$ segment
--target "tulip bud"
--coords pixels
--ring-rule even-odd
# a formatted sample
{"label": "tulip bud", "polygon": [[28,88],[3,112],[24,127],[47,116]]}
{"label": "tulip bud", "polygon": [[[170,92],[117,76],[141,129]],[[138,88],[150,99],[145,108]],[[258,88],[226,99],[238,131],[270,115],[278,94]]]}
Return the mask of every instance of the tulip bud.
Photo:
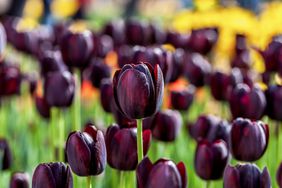
{"label": "tulip bud", "polygon": [[85,128],[85,132],[76,131],[69,134],[66,144],[66,148],[67,158],[71,168],[73,172],[79,176],[97,175],[103,172],[105,168],[106,164],[106,155],[107,157],[105,142],[103,133],[99,130],[98,130],[93,126],[88,126]]}
{"label": "tulip bud", "polygon": [[269,136],[269,132],[268,125],[267,125],[260,121],[251,121],[247,119],[237,118],[237,119],[233,121],[230,135],[231,145],[231,151],[234,158],[238,160],[250,162],[258,160],[264,153],[268,145]]}
{"label": "tulip bud", "polygon": [[48,119],[50,116],[50,107],[46,101],[43,97],[35,96],[35,102],[37,110],[41,116]]}
{"label": "tulip bud", "polygon": [[177,109],[175,110],[180,110],[187,111],[191,105],[193,101],[195,93],[195,87],[192,85],[190,85],[190,86],[182,90],[178,91],[171,91],[170,99],[172,108]]}
{"label": "tulip bud", "polygon": [[233,119],[240,117],[248,118],[256,120],[260,119],[263,115],[266,105],[266,99],[264,94],[262,90],[257,87],[250,88],[248,85],[244,84],[238,84],[231,92],[229,99],[229,103]]}
{"label": "tulip bud", "polygon": [[29,188],[29,175],[26,173],[16,172],[18,173],[13,173],[10,180],[10,188]]}
{"label": "tulip bud", "polygon": [[282,101],[282,86],[276,85],[270,85],[265,92],[265,94],[267,102],[265,113],[272,119],[279,121],[281,121],[282,119],[282,109],[279,101]]}
{"label": "tulip bud", "polygon": [[197,143],[197,146],[194,161],[196,173],[197,173],[199,177],[205,180],[214,180],[219,179],[222,177],[225,167],[226,166],[228,161],[229,153],[226,143],[222,140],[217,140],[213,142],[210,142],[206,140],[202,140]]}
{"label": "tulip bud", "polygon": [[187,184],[187,177],[186,170],[185,166],[183,162],[179,162],[176,166],[173,161],[164,159],[160,159],[153,164],[152,163],[148,157],[145,157],[140,163],[137,168],[137,182],[138,188],[186,188]]}
{"label": "tulip bud", "polygon": [[105,112],[112,112],[112,106],[114,101],[113,96],[113,87],[112,80],[108,78],[105,78],[101,80],[100,89],[100,101],[103,108]]}
{"label": "tulip bud", "polygon": [[115,101],[120,111],[126,116],[131,119],[138,119],[151,116],[156,113],[159,109],[161,105],[163,96],[164,84],[162,72],[159,66],[155,65],[154,70],[149,64],[145,64],[141,64],[133,65],[125,65],[122,69],[117,71],[114,76],[113,82],[114,88],[114,93]]}
{"label": "tulip bud", "polygon": [[217,71],[210,76],[210,87],[212,96],[217,100],[222,101],[226,100],[228,95],[228,89],[231,85],[231,80],[230,76],[221,72]]}
{"label": "tulip bud", "polygon": [[125,43],[125,37],[126,39],[125,33],[125,29],[124,22],[120,21],[111,21],[104,26],[103,30],[103,34],[111,36],[113,40],[114,44],[114,46],[120,46]]}
{"label": "tulip bud", "polygon": [[44,86],[44,96],[47,102],[50,106],[63,107],[67,107],[71,105],[74,96],[75,88],[75,82],[73,77],[70,72],[66,71],[60,72],[56,71],[48,74],[45,79]]}
{"label": "tulip bud", "polygon": [[271,188],[271,179],[268,171],[266,167],[264,168],[262,172],[260,172],[259,168],[254,164],[250,164],[246,163],[248,164],[238,164],[234,167],[227,165],[226,170],[225,168],[223,180],[224,188]]}
{"label": "tulip bud", "polygon": [[235,54],[238,55],[245,51],[246,50],[248,50],[247,43],[247,39],[245,35],[243,34],[236,34],[235,45]]}
{"label": "tulip bud", "polygon": [[73,186],[73,180],[70,168],[68,166],[61,162],[56,162],[54,163],[42,163],[37,166],[34,172],[32,180],[32,188],[41,188],[45,187],[60,188],[72,188]]}
{"label": "tulip bud", "polygon": [[12,163],[12,154],[8,143],[5,138],[0,138],[0,150],[1,156],[0,160],[3,160],[1,161],[0,162],[0,170],[6,170],[10,168]]}
{"label": "tulip bud", "polygon": [[148,44],[150,36],[148,25],[135,20],[127,20],[125,24],[125,32],[127,40],[127,43],[133,45],[144,45]]}
{"label": "tulip bud", "polygon": [[181,114],[177,111],[173,110],[164,110],[166,111],[161,111],[156,114],[153,122],[151,128],[154,139],[155,138],[159,140],[168,142],[170,141],[174,141],[178,135],[179,134],[182,123],[182,118]]}
{"label": "tulip bud", "polygon": [[1,60],[1,55],[2,55],[6,46],[6,34],[4,29],[1,23],[0,24],[0,58]]}
{"label": "tulip bud", "polygon": [[[135,128],[125,128],[121,129],[118,125],[111,125],[107,130],[105,138],[106,139],[107,153],[107,161],[109,165],[113,168],[120,170],[135,170],[136,167],[138,162],[137,155],[137,129]],[[146,155],[148,151],[151,139],[151,132],[150,130],[146,130],[144,131],[143,132],[143,147],[144,155]]]}
{"label": "tulip bud", "polygon": [[185,51],[183,49],[179,48],[177,49],[176,49],[172,55],[172,71],[171,76],[169,82],[175,82],[178,78],[182,76],[183,72],[183,68],[185,59]]}
{"label": "tulip bud", "polygon": [[104,58],[107,54],[109,52],[113,49],[113,42],[111,37],[107,35],[97,35],[93,34],[92,37],[93,42],[93,46],[92,55],[96,57],[99,57]]}
{"label": "tulip bud", "polygon": [[249,50],[246,50],[242,52],[234,57],[233,58],[231,62],[231,67],[235,67],[245,69],[249,69],[251,67],[252,63],[250,52]]}

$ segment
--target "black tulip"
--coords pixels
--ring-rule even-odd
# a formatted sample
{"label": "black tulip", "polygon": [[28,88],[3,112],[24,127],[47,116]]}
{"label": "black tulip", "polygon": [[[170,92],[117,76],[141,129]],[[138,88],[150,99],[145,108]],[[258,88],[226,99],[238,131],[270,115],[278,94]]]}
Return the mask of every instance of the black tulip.
{"label": "black tulip", "polygon": [[2,138],[0,138],[0,151],[2,154],[1,160],[3,161],[0,161],[0,166],[1,164],[0,170],[6,170],[10,168],[12,164],[12,153],[10,149],[9,145],[6,139]]}
{"label": "black tulip", "polygon": [[15,173],[13,173],[10,180],[10,188],[29,188],[29,175],[27,173],[17,172]]}

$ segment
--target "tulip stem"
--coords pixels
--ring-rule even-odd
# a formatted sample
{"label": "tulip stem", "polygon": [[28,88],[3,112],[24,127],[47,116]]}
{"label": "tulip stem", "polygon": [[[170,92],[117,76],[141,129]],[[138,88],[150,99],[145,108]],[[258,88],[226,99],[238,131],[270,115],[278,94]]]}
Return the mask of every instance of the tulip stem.
{"label": "tulip stem", "polygon": [[142,130],[142,119],[138,119],[137,122],[137,147],[138,151],[137,149],[138,153],[138,162],[139,164],[142,160],[143,156],[143,145]]}
{"label": "tulip stem", "polygon": [[124,184],[124,175],[125,175],[123,171],[120,171],[120,188],[124,188],[125,187]]}
{"label": "tulip stem", "polygon": [[75,73],[74,74],[76,86],[75,89],[75,95],[74,104],[72,105],[73,109],[72,108],[73,116],[73,124],[74,122],[73,130],[80,130],[81,116],[81,82],[80,78],[81,78],[80,74],[80,70],[79,69],[75,69]]}
{"label": "tulip stem", "polygon": [[277,140],[276,147],[276,151],[277,153],[276,152],[277,158],[278,161],[279,159],[279,125],[280,127],[278,120],[275,127],[276,140]]}
{"label": "tulip stem", "polygon": [[64,147],[65,143],[64,132],[65,130],[64,125],[65,127],[64,122],[64,115],[62,110],[60,109],[58,109],[58,118],[59,134],[59,140],[60,138],[58,146],[59,157],[59,161],[64,161]]}
{"label": "tulip stem", "polygon": [[50,142],[52,150],[52,160],[55,161],[56,159],[56,140],[57,136],[54,134],[56,133],[55,128],[56,124],[55,126],[56,122],[56,111],[55,107],[52,107],[51,110],[51,117],[49,129],[50,129]]}
{"label": "tulip stem", "polygon": [[91,176],[87,176],[87,180],[86,178],[87,184],[87,188],[92,188]]}
{"label": "tulip stem", "polygon": [[210,186],[210,181],[206,181],[206,188],[209,188]]}

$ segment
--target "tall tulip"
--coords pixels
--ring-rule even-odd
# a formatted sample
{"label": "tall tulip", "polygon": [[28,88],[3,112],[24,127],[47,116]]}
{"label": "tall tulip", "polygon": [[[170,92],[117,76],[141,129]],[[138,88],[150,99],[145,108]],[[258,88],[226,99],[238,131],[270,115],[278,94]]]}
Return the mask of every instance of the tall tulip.
{"label": "tall tulip", "polygon": [[17,172],[15,173],[13,173],[10,180],[10,188],[29,188],[29,175],[27,173]]}

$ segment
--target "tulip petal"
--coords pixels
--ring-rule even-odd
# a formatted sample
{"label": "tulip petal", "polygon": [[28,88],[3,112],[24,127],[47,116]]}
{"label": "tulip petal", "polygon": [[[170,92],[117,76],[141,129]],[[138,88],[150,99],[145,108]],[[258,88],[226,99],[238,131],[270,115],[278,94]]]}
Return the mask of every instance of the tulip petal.
{"label": "tulip petal", "polygon": [[260,188],[271,188],[271,180],[270,175],[266,167],[265,166],[261,175],[260,184]]}
{"label": "tulip petal", "polygon": [[35,169],[34,174],[32,180],[32,187],[35,188],[52,188],[56,187],[56,183],[54,178],[53,177],[51,168],[49,166],[42,164],[41,164]]}
{"label": "tulip petal", "polygon": [[182,188],[186,188],[187,184],[187,175],[186,168],[183,162],[179,162],[177,165],[177,168],[180,174],[182,182]]}
{"label": "tulip petal", "polygon": [[229,165],[228,164],[224,172],[224,178],[223,176],[224,184],[224,188],[241,188],[240,183],[240,176],[239,171],[235,168]]}
{"label": "tulip petal", "polygon": [[152,136],[151,137],[151,132],[150,130],[146,130],[144,131],[143,132],[143,146],[144,156],[146,155],[149,149],[150,144]]}
{"label": "tulip petal", "polygon": [[148,157],[145,157],[140,163],[137,167],[136,173],[137,177],[137,182],[138,188],[145,188],[147,181],[148,177],[153,166],[153,165]]}

